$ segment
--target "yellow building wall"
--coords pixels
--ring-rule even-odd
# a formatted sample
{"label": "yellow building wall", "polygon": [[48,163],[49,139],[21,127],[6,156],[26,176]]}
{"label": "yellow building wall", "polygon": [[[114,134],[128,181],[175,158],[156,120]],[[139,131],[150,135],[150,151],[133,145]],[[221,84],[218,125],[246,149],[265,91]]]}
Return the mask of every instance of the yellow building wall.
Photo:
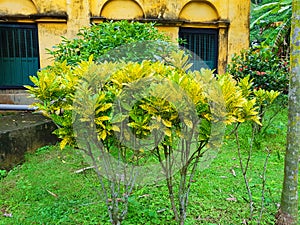
{"label": "yellow building wall", "polygon": [[67,25],[64,23],[57,23],[59,22],[53,23],[43,22],[39,22],[38,25],[39,46],[40,58],[40,67],[42,68],[52,63],[54,60],[51,58],[46,49],[52,49],[54,45],[60,43],[61,39],[61,36],[67,36]]}
{"label": "yellow building wall", "polygon": [[38,24],[40,55],[40,66],[44,67],[52,62],[44,48],[50,48],[61,41],[61,36],[66,36],[69,38],[75,37],[79,29],[84,26],[88,26],[92,22],[100,22],[109,19],[125,19],[142,21],[146,22],[151,21],[160,24],[158,28],[171,36],[172,40],[176,41],[178,37],[179,27],[214,28],[219,30],[218,69],[218,73],[223,73],[228,62],[233,54],[249,46],[249,26],[250,0],[229,0],[225,1],[221,0],[12,0],[0,0],[0,22],[29,22]]}
{"label": "yellow building wall", "polygon": [[20,14],[27,15],[34,14],[38,12],[35,6],[32,1],[28,0],[14,0],[16,1],[8,0],[0,0],[0,15],[11,15]]}
{"label": "yellow building wall", "polygon": [[229,62],[233,54],[238,52],[242,49],[245,49],[249,47],[250,35],[249,36],[250,25],[249,21],[250,15],[250,2],[248,1],[243,1],[229,0],[229,3],[232,8],[231,9],[228,13],[228,15],[230,22],[230,26],[228,30],[228,52]]}

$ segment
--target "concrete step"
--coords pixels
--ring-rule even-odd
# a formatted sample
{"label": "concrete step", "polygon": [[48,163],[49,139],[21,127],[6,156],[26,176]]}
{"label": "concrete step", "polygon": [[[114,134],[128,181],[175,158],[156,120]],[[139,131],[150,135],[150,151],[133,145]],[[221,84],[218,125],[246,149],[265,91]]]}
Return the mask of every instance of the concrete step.
{"label": "concrete step", "polygon": [[0,93],[0,104],[9,104],[26,105],[31,105],[34,101],[34,99],[27,93]]}
{"label": "concrete step", "polygon": [[0,118],[0,169],[4,169],[9,170],[24,161],[24,156],[26,152],[32,152],[41,147],[46,145],[53,144],[57,143],[58,140],[56,136],[52,133],[56,128],[55,124],[50,120],[46,118],[40,114],[34,114],[30,112],[18,112],[11,115],[2,115]]}

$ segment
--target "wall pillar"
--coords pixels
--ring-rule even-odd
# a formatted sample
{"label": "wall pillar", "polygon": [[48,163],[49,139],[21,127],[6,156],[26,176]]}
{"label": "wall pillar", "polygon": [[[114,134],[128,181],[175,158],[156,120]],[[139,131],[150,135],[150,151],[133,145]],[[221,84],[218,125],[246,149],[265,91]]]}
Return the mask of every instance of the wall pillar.
{"label": "wall pillar", "polygon": [[229,5],[230,7],[229,14],[230,28],[228,32],[228,62],[230,62],[232,57],[234,53],[239,53],[242,49],[246,49],[249,48],[250,36],[249,37],[250,17],[250,0],[239,1],[235,0],[228,0]]}
{"label": "wall pillar", "polygon": [[67,2],[67,13],[68,17],[67,26],[67,37],[70,38],[74,38],[78,32],[80,28],[84,27],[89,26],[90,22],[90,9],[89,0],[66,0]]}
{"label": "wall pillar", "polygon": [[37,21],[38,26],[39,46],[40,64],[40,68],[43,68],[49,65],[53,62],[54,62],[54,58],[48,53],[47,49],[53,50],[53,46],[60,43],[61,41],[61,36],[65,36],[67,33],[67,29],[65,21],[52,21],[46,20],[48,21]]}
{"label": "wall pillar", "polygon": [[219,30],[219,41],[218,45],[219,50],[218,55],[218,72],[219,74],[223,74],[226,72],[226,68],[228,60],[228,28],[226,27],[220,27]]}

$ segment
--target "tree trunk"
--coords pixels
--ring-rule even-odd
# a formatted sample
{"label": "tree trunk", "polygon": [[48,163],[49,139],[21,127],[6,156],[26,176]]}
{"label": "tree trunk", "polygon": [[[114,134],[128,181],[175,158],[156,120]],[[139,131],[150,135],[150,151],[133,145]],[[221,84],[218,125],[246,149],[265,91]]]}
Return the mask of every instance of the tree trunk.
{"label": "tree trunk", "polygon": [[297,225],[298,215],[298,173],[299,161],[300,139],[300,0],[293,0],[293,6],[291,40],[291,71],[290,76],[289,99],[288,127],[287,136],[287,141],[285,161],[284,178],[281,200],[281,205],[276,217],[277,221],[276,222],[277,225]]}

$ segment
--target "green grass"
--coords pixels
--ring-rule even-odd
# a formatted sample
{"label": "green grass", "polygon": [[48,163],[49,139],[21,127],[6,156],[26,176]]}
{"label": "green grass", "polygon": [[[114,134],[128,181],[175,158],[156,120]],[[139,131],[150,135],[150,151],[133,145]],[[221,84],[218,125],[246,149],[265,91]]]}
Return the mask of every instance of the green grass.
{"label": "green grass", "polygon": [[[62,151],[56,146],[49,146],[39,149],[35,154],[28,154],[24,164],[15,168],[4,178],[0,180],[0,225],[20,224],[109,224],[108,215],[102,197],[97,194],[96,190],[100,188],[93,170],[88,170],[82,173],[76,174],[76,170],[87,166],[80,153],[70,147]],[[186,224],[190,225],[195,224],[242,224],[249,216],[249,210],[248,197],[241,172],[237,155],[237,147],[233,136],[227,136],[217,158],[213,162],[207,170],[197,171],[189,198],[188,214]],[[249,168],[248,177],[254,201],[254,220],[248,224],[256,224],[261,206],[261,192],[263,167],[267,153],[265,149],[271,150],[266,177],[265,208],[261,224],[273,224],[275,215],[280,199],[283,176],[283,167],[287,118],[287,109],[282,109],[268,129],[262,134],[257,136]],[[123,224],[175,224],[170,207],[166,186],[161,182],[154,186],[136,187],[129,199],[129,214]],[[251,131],[251,126],[246,124],[241,127],[240,134],[242,138],[243,155],[245,159],[249,138]],[[266,116],[268,118],[274,110],[273,108]]]}

